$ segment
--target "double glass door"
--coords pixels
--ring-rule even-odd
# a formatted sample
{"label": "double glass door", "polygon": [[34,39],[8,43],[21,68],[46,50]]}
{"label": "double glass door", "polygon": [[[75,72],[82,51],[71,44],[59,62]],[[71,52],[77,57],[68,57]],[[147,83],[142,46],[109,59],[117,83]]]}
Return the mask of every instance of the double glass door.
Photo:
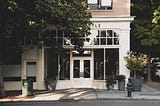
{"label": "double glass door", "polygon": [[91,76],[91,71],[90,73],[91,67],[91,60],[90,59],[82,58],[76,58],[74,59],[73,60],[73,78],[90,78]]}

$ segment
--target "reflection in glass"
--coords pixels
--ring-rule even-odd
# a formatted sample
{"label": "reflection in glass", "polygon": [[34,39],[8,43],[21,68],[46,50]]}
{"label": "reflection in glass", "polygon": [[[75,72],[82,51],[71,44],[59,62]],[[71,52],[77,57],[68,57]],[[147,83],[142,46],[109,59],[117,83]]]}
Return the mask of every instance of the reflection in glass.
{"label": "reflection in glass", "polygon": [[84,78],[90,78],[90,60],[84,60]]}
{"label": "reflection in glass", "polygon": [[73,63],[74,64],[73,69],[74,78],[80,78],[80,60],[74,60]]}
{"label": "reflection in glass", "polygon": [[97,80],[103,80],[104,76],[104,62],[103,64],[104,58],[104,50],[102,49],[96,49],[98,50],[94,50],[94,79]]}

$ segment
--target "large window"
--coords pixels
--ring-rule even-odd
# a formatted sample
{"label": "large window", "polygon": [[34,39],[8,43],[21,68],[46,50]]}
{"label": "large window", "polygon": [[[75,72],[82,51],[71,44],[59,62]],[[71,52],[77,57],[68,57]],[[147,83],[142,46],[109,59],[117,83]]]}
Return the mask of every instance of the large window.
{"label": "large window", "polygon": [[60,58],[60,80],[69,80],[70,78],[70,50],[65,50],[65,54],[61,55]]}
{"label": "large window", "polygon": [[94,79],[99,80],[103,80],[104,78],[104,49],[96,49],[98,50],[94,50]]}
{"label": "large window", "polygon": [[[83,40],[84,44],[85,46],[85,44],[90,45],[119,45],[119,35],[117,31],[118,30],[98,30],[98,35],[96,36],[92,35],[92,34],[84,36],[86,37],[80,38]],[[75,40],[71,39],[70,39],[66,37],[64,39],[65,44],[64,42],[64,45],[70,45],[74,44],[73,41]]]}
{"label": "large window", "polygon": [[105,10],[112,9],[112,0],[87,0],[88,8],[88,9],[97,10],[97,9],[100,10]]}
{"label": "large window", "polygon": [[97,37],[94,39],[94,44],[97,45],[119,45],[119,33],[118,35],[115,31],[111,30],[99,30],[98,33]]}
{"label": "large window", "polygon": [[70,79],[70,50],[67,49],[63,51],[64,52],[60,54],[58,53],[57,55],[56,50],[57,49],[50,48],[46,48],[45,51],[45,68],[46,72],[45,74],[47,75],[44,75],[48,78],[54,79],[59,78],[61,80]]}
{"label": "large window", "polygon": [[109,77],[117,75],[119,72],[119,49],[115,49],[117,48],[113,49],[100,49],[94,50],[94,79],[97,80],[103,80],[108,78]]}

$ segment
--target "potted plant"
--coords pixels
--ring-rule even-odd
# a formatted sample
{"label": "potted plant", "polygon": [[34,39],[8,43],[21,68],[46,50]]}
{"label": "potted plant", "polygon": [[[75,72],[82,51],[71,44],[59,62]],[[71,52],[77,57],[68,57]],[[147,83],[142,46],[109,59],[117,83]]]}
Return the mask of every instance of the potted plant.
{"label": "potted plant", "polygon": [[125,89],[125,80],[126,76],[124,75],[117,75],[118,84],[118,88],[120,91],[124,91]]}
{"label": "potted plant", "polygon": [[145,65],[146,67],[147,62],[147,58],[143,54],[131,51],[126,54],[128,55],[124,57],[124,61],[125,60],[127,64],[126,65],[127,69],[129,69],[131,73],[131,77],[129,78],[129,82],[132,84],[134,92],[135,91],[141,91],[142,83],[143,83],[142,76],[137,74],[142,71],[144,67]]}
{"label": "potted plant", "polygon": [[116,82],[115,78],[111,76],[112,77],[107,77],[106,82],[106,86],[108,90],[114,90],[114,84],[116,84]]}
{"label": "potted plant", "polygon": [[50,92],[55,90],[57,81],[56,78],[46,77],[45,80],[45,84],[48,91],[50,91]]}

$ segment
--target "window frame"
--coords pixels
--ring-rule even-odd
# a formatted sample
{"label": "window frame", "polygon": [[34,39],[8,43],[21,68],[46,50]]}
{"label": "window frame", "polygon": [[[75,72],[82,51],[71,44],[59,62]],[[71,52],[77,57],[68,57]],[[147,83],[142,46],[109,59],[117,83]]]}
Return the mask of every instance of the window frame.
{"label": "window frame", "polygon": [[111,6],[102,6],[102,0],[97,0],[97,4],[93,3],[95,4],[89,4],[88,1],[89,0],[85,1],[87,2],[87,9],[90,10],[112,10],[113,8],[113,0],[111,0]]}
{"label": "window frame", "polygon": [[[95,42],[95,44],[94,45],[119,45],[119,34],[118,33],[117,34],[115,30],[111,30],[110,28],[109,30],[98,30],[98,34],[97,37],[95,38],[97,40],[97,43]],[[107,31],[111,31],[111,36],[109,36],[109,34],[107,33]],[[106,34],[104,36],[102,36],[102,32],[105,32]],[[117,44],[115,40],[117,39],[118,40],[118,43]],[[105,43],[103,41],[105,41]],[[109,42],[109,41],[111,41]],[[103,39],[103,40],[102,40]],[[111,43],[110,43],[111,42]]]}

